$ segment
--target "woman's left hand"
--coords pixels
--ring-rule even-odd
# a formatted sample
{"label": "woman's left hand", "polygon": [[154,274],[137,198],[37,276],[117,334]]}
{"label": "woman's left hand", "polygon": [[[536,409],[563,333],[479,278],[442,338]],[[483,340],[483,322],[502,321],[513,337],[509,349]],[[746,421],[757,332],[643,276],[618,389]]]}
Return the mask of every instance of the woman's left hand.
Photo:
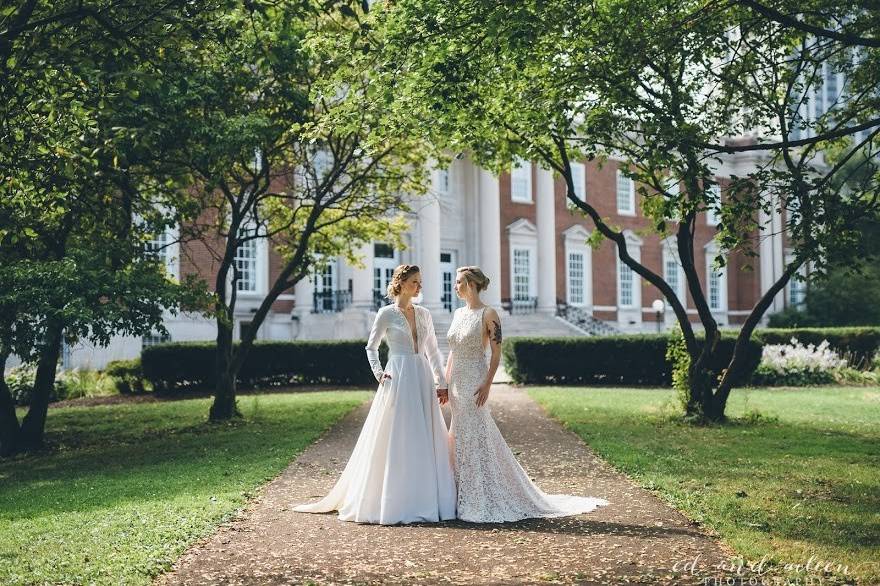
{"label": "woman's left hand", "polygon": [[480,385],[475,393],[477,407],[480,407],[484,405],[488,399],[491,385],[491,381],[487,381]]}

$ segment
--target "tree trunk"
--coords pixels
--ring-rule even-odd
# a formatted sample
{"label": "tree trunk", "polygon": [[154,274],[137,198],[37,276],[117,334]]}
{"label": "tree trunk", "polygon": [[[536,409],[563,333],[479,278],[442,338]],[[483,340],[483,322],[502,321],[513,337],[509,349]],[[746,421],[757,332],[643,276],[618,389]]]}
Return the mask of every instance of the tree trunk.
{"label": "tree trunk", "polygon": [[47,327],[45,343],[41,349],[38,363],[34,388],[29,409],[22,422],[20,436],[19,446],[22,451],[28,451],[37,449],[43,446],[44,433],[48,407],[51,393],[55,383],[57,365],[61,350],[63,326],[59,323],[52,323]]}
{"label": "tree trunk", "polygon": [[725,420],[726,396],[713,391],[717,381],[717,375],[705,365],[714,363],[713,357],[717,351],[720,335],[717,331],[708,335],[704,346],[696,357],[692,356],[688,377],[689,386],[685,411],[685,417],[697,423],[719,423]]}
{"label": "tree trunk", "polygon": [[215,392],[214,401],[210,409],[209,416],[210,421],[222,421],[242,416],[237,407],[236,394],[236,382],[238,371],[233,354],[233,337],[232,324],[221,318],[217,318],[218,328],[216,358],[216,369],[217,377],[215,385]]}
{"label": "tree trunk", "polygon": [[5,353],[0,354],[0,457],[12,455],[17,452],[20,429],[20,425],[16,413],[14,400],[6,383],[4,374],[6,364],[9,354]]}

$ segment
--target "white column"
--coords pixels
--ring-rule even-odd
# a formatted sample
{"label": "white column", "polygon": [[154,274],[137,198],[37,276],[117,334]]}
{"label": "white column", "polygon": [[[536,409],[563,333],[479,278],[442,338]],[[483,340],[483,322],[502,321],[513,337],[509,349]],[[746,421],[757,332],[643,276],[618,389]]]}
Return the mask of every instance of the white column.
{"label": "white column", "polygon": [[555,234],[555,208],[554,185],[552,172],[538,167],[537,172],[536,197],[537,256],[537,272],[538,310],[542,312],[556,313],[556,257]]}
{"label": "white column", "polygon": [[501,305],[501,239],[500,216],[500,191],[498,178],[489,171],[479,168],[478,172],[479,218],[479,233],[480,267],[490,280],[490,288],[482,295],[485,303],[499,309]]}
{"label": "white column", "polygon": [[313,295],[314,291],[313,276],[310,274],[301,279],[295,286],[294,290],[295,294],[295,313],[300,316],[303,316],[311,313],[314,305],[314,299]]}
{"label": "white column", "polygon": [[358,252],[358,256],[363,264],[362,268],[352,266],[352,307],[356,309],[371,310],[373,302],[373,270],[374,246],[372,242],[362,244]]}
{"label": "white column", "polygon": [[442,308],[441,297],[440,248],[440,205],[436,193],[430,193],[416,203],[420,206],[419,213],[419,230],[421,257],[419,263],[422,279],[422,305],[431,310]]}
{"label": "white column", "polygon": [[[773,206],[769,215],[762,210],[759,210],[759,224],[764,229],[760,231],[761,239],[759,246],[760,260],[760,290],[762,297],[781,276],[783,270],[782,229],[781,215],[776,208],[777,203],[774,198]],[[769,308],[769,314],[784,309],[784,294],[781,290],[774,298]]]}

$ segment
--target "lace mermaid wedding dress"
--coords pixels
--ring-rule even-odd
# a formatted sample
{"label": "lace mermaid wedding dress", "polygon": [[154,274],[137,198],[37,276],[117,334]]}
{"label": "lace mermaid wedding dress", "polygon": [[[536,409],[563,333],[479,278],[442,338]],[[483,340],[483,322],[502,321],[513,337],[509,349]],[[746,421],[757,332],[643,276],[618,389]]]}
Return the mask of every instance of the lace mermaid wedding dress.
{"label": "lace mermaid wedding dress", "polygon": [[[414,341],[409,322],[401,310],[394,304],[379,309],[366,347],[371,369],[379,382],[386,371],[392,378],[380,383],[359,437],[344,471],[328,495],[316,503],[296,506],[295,511],[316,513],[337,510],[339,519],[364,523],[393,524],[454,519],[456,494],[448,447],[448,431],[437,400],[434,377],[445,387],[445,378],[431,315],[427,309],[414,305],[417,337]],[[388,361],[384,370],[379,359],[378,347],[384,335],[389,347]]]}
{"label": "lace mermaid wedding dress", "polygon": [[472,522],[506,522],[539,517],[558,517],[587,513],[609,502],[599,498],[545,494],[533,483],[518,462],[500,433],[489,411],[488,402],[477,408],[475,393],[488,374],[488,363],[482,337],[483,308],[473,309],[463,307],[456,310],[447,336],[452,357],[452,367],[449,393],[452,418],[450,433],[454,460],[454,469],[458,492],[457,499],[458,518]]}

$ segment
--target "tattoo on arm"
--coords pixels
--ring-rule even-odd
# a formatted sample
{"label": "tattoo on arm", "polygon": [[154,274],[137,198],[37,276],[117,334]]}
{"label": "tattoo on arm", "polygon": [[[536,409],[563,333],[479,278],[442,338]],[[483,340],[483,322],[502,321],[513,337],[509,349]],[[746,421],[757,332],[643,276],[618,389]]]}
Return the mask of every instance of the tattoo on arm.
{"label": "tattoo on arm", "polygon": [[493,328],[492,337],[492,341],[500,344],[502,341],[502,334],[501,325],[499,321],[493,321],[492,324]]}

